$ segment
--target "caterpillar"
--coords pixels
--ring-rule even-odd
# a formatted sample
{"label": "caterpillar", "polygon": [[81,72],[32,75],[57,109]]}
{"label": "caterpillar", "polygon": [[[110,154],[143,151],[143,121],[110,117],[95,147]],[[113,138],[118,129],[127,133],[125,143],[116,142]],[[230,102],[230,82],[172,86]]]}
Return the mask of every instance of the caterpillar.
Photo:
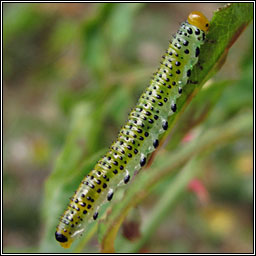
{"label": "caterpillar", "polygon": [[176,104],[176,100],[182,93],[183,87],[187,84],[192,68],[197,63],[200,50],[200,46],[205,42],[205,34],[209,28],[209,20],[201,13],[196,11],[189,14],[187,21],[183,23],[171,41],[158,70],[151,81],[149,86],[141,96],[138,101],[136,106],[129,115],[128,120],[119,133],[117,139],[110,147],[108,153],[99,160],[94,168],[82,181],[71,200],[65,212],[61,217],[55,233],[55,237],[62,247],[69,248],[73,241],[83,233],[90,222],[97,219],[99,209],[102,203],[109,201],[113,198],[115,188],[119,185],[128,183],[132,175],[146,164],[147,158],[159,145],[159,136],[165,132],[168,128],[168,117],[174,114],[180,108]]}

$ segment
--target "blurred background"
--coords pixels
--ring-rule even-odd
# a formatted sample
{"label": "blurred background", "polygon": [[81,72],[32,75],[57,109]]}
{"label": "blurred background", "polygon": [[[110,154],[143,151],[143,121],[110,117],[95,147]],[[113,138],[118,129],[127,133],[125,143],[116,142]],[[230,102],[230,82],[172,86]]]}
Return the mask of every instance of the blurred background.
{"label": "blurred background", "polygon": [[[192,10],[202,11],[210,20],[215,10],[223,5],[218,3],[142,4],[62,3],[3,3],[3,10],[3,143],[3,244],[5,252],[40,252],[43,235],[47,230],[42,215],[45,192],[44,185],[52,171],[69,133],[71,119],[78,118],[82,108],[86,117],[83,131],[85,138],[79,142],[83,150],[83,157],[90,157],[100,150],[108,147],[125,121],[130,110],[136,102],[140,94],[149,83],[150,77],[159,65],[160,57],[168,46],[168,41]],[[199,180],[193,180],[187,198],[180,202],[164,225],[160,226],[151,242],[145,246],[145,252],[252,252],[253,240],[253,165],[252,136],[240,138],[233,143],[214,151],[207,159],[207,169]],[[226,87],[208,119],[209,124],[221,123],[227,117],[252,108],[253,104],[252,77],[253,40],[252,25],[250,25],[230,50],[226,63],[214,78],[217,82],[228,79],[236,81],[231,85]],[[96,241],[88,246],[92,252],[97,252]],[[141,207],[148,209],[149,205],[146,201]],[[205,207],[199,203],[203,196]],[[199,189],[200,193],[194,193]]]}

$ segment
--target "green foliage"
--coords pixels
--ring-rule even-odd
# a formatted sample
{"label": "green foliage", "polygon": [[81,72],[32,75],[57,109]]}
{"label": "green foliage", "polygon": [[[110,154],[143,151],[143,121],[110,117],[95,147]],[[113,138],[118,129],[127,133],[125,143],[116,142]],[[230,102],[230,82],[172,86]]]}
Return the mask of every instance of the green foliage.
{"label": "green foliage", "polygon": [[[207,41],[201,49],[200,62],[193,70],[190,80],[198,82],[186,87],[177,104],[182,107],[181,111],[170,119],[170,129],[167,136],[162,138],[164,145],[158,152],[151,166],[141,171],[129,185],[119,188],[111,204],[106,204],[100,212],[100,221],[91,223],[88,232],[69,249],[64,251],[55,240],[54,234],[58,219],[68,205],[68,200],[83,178],[106,151],[111,142],[116,136],[120,127],[124,123],[130,108],[135,104],[136,100],[149,81],[149,74],[155,71],[155,62],[144,64],[143,57],[154,58],[153,52],[160,57],[164,50],[154,44],[155,36],[161,33],[159,46],[170,29],[171,24],[178,21],[168,20],[170,11],[165,4],[157,5],[119,3],[83,5],[85,14],[82,19],[75,19],[69,12],[70,6],[62,13],[42,12],[42,7],[35,4],[6,4],[4,19],[4,50],[6,54],[4,61],[4,72],[8,90],[23,86],[24,94],[15,92],[21,98],[33,102],[41,98],[43,108],[55,106],[55,116],[48,115],[45,122],[39,109],[26,105],[25,112],[19,105],[15,105],[15,111],[11,112],[13,101],[9,97],[6,101],[8,132],[5,131],[6,143],[4,155],[8,164],[9,141],[17,138],[26,131],[31,138],[34,130],[47,136],[47,146],[40,146],[40,150],[46,150],[45,162],[55,161],[56,155],[52,154],[61,150],[53,169],[45,182],[42,204],[41,209],[42,232],[38,232],[38,226],[34,226],[35,233],[41,236],[39,249],[24,248],[23,252],[99,252],[92,239],[97,237],[103,252],[134,252],[174,252],[221,251],[220,240],[227,244],[228,252],[232,252],[233,248],[232,244],[225,236],[225,230],[218,234],[211,225],[214,214],[207,215],[194,193],[187,190],[188,183],[197,176],[211,195],[212,202],[207,201],[205,205],[217,209],[216,205],[230,205],[232,211],[237,212],[239,207],[246,209],[252,207],[252,184],[249,158],[251,159],[253,88],[252,55],[253,43],[250,26],[242,35],[237,50],[233,52],[231,46],[252,19],[253,15],[253,3],[235,3],[216,11],[211,20]],[[125,234],[125,227],[119,231],[127,215],[137,206],[141,215],[137,225],[140,235],[130,242]],[[233,226],[242,230],[235,238],[242,244],[249,243],[244,241],[251,241],[251,223],[234,222]],[[17,187],[18,177],[13,181],[12,174],[5,171],[4,195]],[[169,229],[167,242],[162,238],[157,239],[156,232],[162,227],[161,222]],[[177,236],[174,231],[181,226],[189,236],[183,235]],[[145,42],[142,34],[149,30],[153,37]],[[228,62],[233,56],[237,67],[231,66]],[[39,170],[52,168],[41,163]],[[6,248],[6,252],[15,252],[17,248]],[[27,231],[33,233],[33,221]],[[156,23],[153,13],[157,12],[159,16]],[[10,214],[6,221],[11,222],[14,218]],[[25,209],[20,218],[21,224],[25,213]],[[152,31],[154,27],[160,27],[157,32]],[[241,238],[245,234],[249,234],[247,239]],[[6,165],[5,170],[11,169],[10,165]],[[21,74],[23,83],[18,81]],[[30,46],[39,45],[37,49]],[[207,80],[215,74],[214,79]],[[220,210],[214,213],[219,216]],[[228,53],[227,63],[224,63]],[[20,195],[18,191],[12,194]]]}

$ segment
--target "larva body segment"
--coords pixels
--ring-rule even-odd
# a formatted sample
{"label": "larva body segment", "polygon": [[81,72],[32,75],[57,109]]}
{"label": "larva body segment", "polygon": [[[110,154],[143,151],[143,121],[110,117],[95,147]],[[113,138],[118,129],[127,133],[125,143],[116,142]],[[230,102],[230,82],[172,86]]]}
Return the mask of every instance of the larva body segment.
{"label": "larva body segment", "polygon": [[182,88],[186,85],[192,69],[197,62],[200,51],[200,46],[204,43],[205,37],[205,33],[208,28],[208,21],[200,12],[192,12],[188,18],[188,22],[183,23],[170,44],[168,49],[163,57],[160,68],[151,81],[149,86],[141,96],[136,106],[129,115],[127,122],[121,130],[116,141],[111,146],[108,153],[99,161],[94,168],[82,181],[74,196],[73,196],[67,209],[61,217],[55,235],[56,239],[63,247],[68,248],[74,240],[83,232],[90,221],[97,219],[100,205],[106,201],[110,201],[113,197],[115,188],[119,185],[128,183],[134,172],[138,170],[145,165],[148,155],[153,152],[159,143],[158,137],[168,129],[168,117],[180,109],[176,104],[176,99],[182,94]]}

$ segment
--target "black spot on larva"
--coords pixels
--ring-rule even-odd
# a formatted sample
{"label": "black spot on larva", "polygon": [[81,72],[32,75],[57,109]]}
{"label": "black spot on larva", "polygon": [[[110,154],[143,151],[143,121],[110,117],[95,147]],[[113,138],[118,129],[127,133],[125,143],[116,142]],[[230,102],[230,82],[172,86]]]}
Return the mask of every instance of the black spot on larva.
{"label": "black spot on larva", "polygon": [[163,98],[159,95],[155,96],[158,98],[156,99],[160,99]]}
{"label": "black spot on larva", "polygon": [[142,133],[142,129],[137,129],[138,134],[139,133]]}
{"label": "black spot on larva", "polygon": [[182,92],[182,88],[180,86],[178,89],[179,94],[183,93]]}
{"label": "black spot on larva", "polygon": [[121,170],[125,169],[124,168],[121,164],[120,169]]}
{"label": "black spot on larva", "polygon": [[99,175],[101,175],[101,172],[99,171],[96,173]]}
{"label": "black spot on larva", "polygon": [[138,152],[138,150],[136,149],[134,149],[134,153],[137,154]]}
{"label": "black spot on larva", "polygon": [[96,182],[97,184],[101,184],[101,180],[97,180]]}
{"label": "black spot on larva", "polygon": [[196,48],[195,57],[198,57],[200,53],[200,51],[199,47]]}
{"label": "black spot on larva", "polygon": [[188,46],[189,44],[190,43],[186,40],[184,40],[183,44],[184,46]]}
{"label": "black spot on larva", "polygon": [[132,154],[130,153],[128,153],[128,157],[131,158],[132,156]]}
{"label": "black spot on larva", "polygon": [[152,124],[153,123],[155,122],[151,119],[149,119],[148,122]]}
{"label": "black spot on larva", "polygon": [[98,216],[98,212],[95,212],[93,216],[93,219],[96,220]]}
{"label": "black spot on larva", "polygon": [[176,66],[180,66],[182,64],[178,61],[176,61],[175,64]]}
{"label": "black spot on larva", "polygon": [[86,205],[86,203],[82,202],[79,204],[83,207],[87,206]]}
{"label": "black spot on larva", "polygon": [[78,199],[77,200],[76,198],[75,203],[78,203]]}
{"label": "black spot on larva", "polygon": [[187,76],[188,78],[191,74],[191,72],[190,68],[187,72]]}
{"label": "black spot on larva", "polygon": [[89,210],[91,207],[91,205],[89,203],[87,207]]}
{"label": "black spot on larva", "polygon": [[101,191],[101,189],[98,189],[97,192],[100,193]]}
{"label": "black spot on larva", "polygon": [[130,150],[132,150],[132,146],[128,145],[127,148]]}
{"label": "black spot on larva", "polygon": [[147,133],[146,131],[144,135],[146,136],[144,137],[146,137],[150,136],[149,135],[148,131]]}
{"label": "black spot on larva", "polygon": [[171,85],[168,85],[168,88],[171,89]]}
{"label": "black spot on larva", "polygon": [[162,102],[158,102],[159,107],[160,106],[163,106],[163,103]]}
{"label": "black spot on larva", "polygon": [[166,78],[166,82],[169,82],[171,80],[168,78]]}
{"label": "black spot on larva", "polygon": [[108,202],[109,200],[110,202],[113,197],[114,193],[112,191],[108,193],[107,198]]}
{"label": "black spot on larva", "polygon": [[116,169],[112,172],[115,174],[119,173],[118,172]]}
{"label": "black spot on larva", "polygon": [[87,211],[85,210],[84,209],[83,214],[87,214]]}
{"label": "black spot on larva", "polygon": [[105,188],[107,187],[107,184],[105,182],[102,187]]}
{"label": "black spot on larva", "polygon": [[55,235],[55,237],[57,241],[63,243],[68,241],[67,237],[60,233],[59,234],[56,230]]}
{"label": "black spot on larva", "polygon": [[71,224],[72,229],[74,226],[74,224]]}
{"label": "black spot on larva", "polygon": [[145,165],[146,161],[146,158],[144,157],[142,157],[140,161],[140,163],[141,167]]}
{"label": "black spot on larva", "polygon": [[189,50],[187,48],[184,52],[185,54],[189,54]]}
{"label": "black spot on larva", "polygon": [[93,189],[95,186],[92,184],[87,185]]}
{"label": "black spot on larva", "polygon": [[128,183],[130,179],[130,175],[127,175],[124,179],[124,183],[127,184]]}
{"label": "black spot on larva", "polygon": [[172,85],[174,85],[175,87],[176,84],[175,80],[174,82],[173,80]]}
{"label": "black spot on larva", "polygon": [[175,112],[176,112],[176,104],[174,102],[171,106],[172,111]]}
{"label": "black spot on larva", "polygon": [[204,41],[205,39],[205,33],[203,31],[202,35]]}
{"label": "black spot on larva", "polygon": [[196,29],[195,32],[196,35],[199,35],[200,34],[200,30],[198,29]]}
{"label": "black spot on larva", "polygon": [[154,119],[157,120],[159,118],[158,115],[154,115]]}
{"label": "black spot on larva", "polygon": [[117,163],[119,162],[115,161],[112,163],[117,166],[119,164]]}
{"label": "black spot on larva", "polygon": [[166,98],[164,98],[164,102],[167,102],[169,100]]}
{"label": "black spot on larva", "polygon": [[164,130],[167,130],[168,128],[168,122],[166,121],[164,121],[162,126]]}
{"label": "black spot on larva", "polygon": [[188,28],[187,31],[189,34],[192,34],[193,32],[191,28]]}
{"label": "black spot on larva", "polygon": [[154,148],[157,148],[159,144],[159,141],[158,140],[154,140],[153,144]]}

